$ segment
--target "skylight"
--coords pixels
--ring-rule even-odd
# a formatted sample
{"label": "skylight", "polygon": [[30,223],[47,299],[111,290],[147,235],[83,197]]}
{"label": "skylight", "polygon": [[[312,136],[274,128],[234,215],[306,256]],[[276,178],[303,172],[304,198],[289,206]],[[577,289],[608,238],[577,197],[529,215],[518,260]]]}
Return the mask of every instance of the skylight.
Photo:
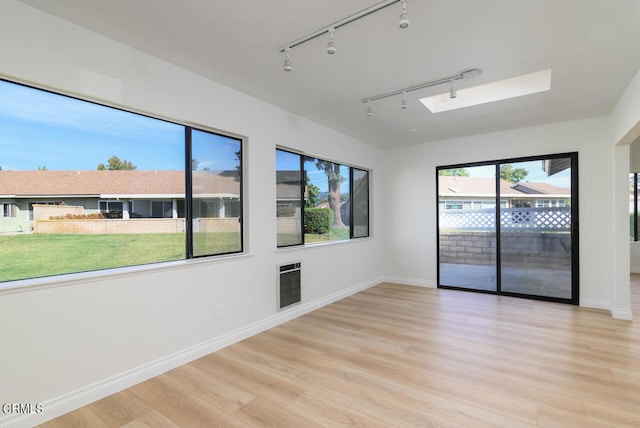
{"label": "skylight", "polygon": [[540,71],[486,84],[458,90],[456,98],[450,98],[448,92],[430,97],[419,99],[432,113],[436,113],[513,98],[550,90],[551,84],[551,69]]}

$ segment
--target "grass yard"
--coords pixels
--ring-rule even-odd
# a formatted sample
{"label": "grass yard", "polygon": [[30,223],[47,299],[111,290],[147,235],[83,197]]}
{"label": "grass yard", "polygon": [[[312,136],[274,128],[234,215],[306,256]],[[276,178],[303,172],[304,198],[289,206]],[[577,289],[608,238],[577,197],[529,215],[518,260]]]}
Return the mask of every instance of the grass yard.
{"label": "grass yard", "polygon": [[325,242],[337,240],[348,240],[350,237],[350,232],[349,228],[331,228],[329,233],[323,234],[305,234],[305,243],[310,243]]}
{"label": "grass yard", "polygon": [[[328,233],[322,234],[317,234],[305,233],[304,238],[305,244],[324,242],[339,240],[346,240],[350,239],[349,228],[332,228]],[[296,234],[278,234],[278,246],[296,245],[300,244],[300,237]]]}
{"label": "grass yard", "polygon": [[[0,236],[0,282],[22,279],[137,265],[185,259],[185,236],[182,232],[173,234],[117,234],[99,235],[67,234],[63,235],[33,234]],[[194,236],[194,242],[198,255],[206,252],[224,253],[239,251],[239,233],[210,233],[205,236]]]}

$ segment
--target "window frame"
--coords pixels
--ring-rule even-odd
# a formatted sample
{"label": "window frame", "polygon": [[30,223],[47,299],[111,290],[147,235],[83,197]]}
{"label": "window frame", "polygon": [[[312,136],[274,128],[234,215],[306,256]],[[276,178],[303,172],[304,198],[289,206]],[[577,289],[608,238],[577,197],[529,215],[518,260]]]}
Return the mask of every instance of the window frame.
{"label": "window frame", "polygon": [[2,208],[2,218],[17,218],[18,208],[18,207],[17,203],[13,202],[4,202]]}
{"label": "window frame", "polygon": [[640,233],[638,228],[640,221],[638,212],[639,204],[638,200],[639,192],[639,177],[640,173],[634,172],[629,174],[632,186],[632,190],[631,188],[633,198],[632,205],[633,203],[632,210],[630,213],[630,242],[638,242],[640,237]]}
{"label": "window frame", "polygon": [[[185,126],[185,233],[186,251],[187,259],[193,259],[207,257],[225,256],[235,254],[240,254],[244,253],[245,244],[244,221],[244,165],[243,158],[245,147],[245,139],[234,135],[189,126]],[[193,191],[193,131],[214,135],[235,140],[239,143],[238,159],[240,163],[238,173],[239,181],[239,215],[238,220],[240,224],[239,250],[226,252],[209,254],[195,254],[194,248],[193,213],[194,215],[193,204],[194,200]],[[202,204],[202,198],[194,198]]]}
{"label": "window frame", "polygon": [[[350,181],[350,197],[351,201],[350,208],[351,211],[350,216],[351,220],[350,225],[350,239],[357,239],[369,237],[371,232],[371,205],[370,201],[371,197],[370,184],[370,171],[360,168],[351,166],[350,173],[351,174]],[[356,205],[354,199],[356,195],[355,188],[354,172],[355,170],[366,173],[366,177],[367,185],[366,189],[367,203],[367,231],[366,235],[356,236],[355,231],[356,227],[354,223],[355,216],[354,215],[354,208]]]}
{"label": "window frame", "polygon": [[[366,168],[351,165],[347,163],[335,161],[280,146],[276,146],[276,153],[279,151],[299,156],[300,186],[301,190],[300,195],[301,217],[301,242],[292,244],[279,245],[276,238],[276,245],[277,249],[282,249],[318,245],[324,245],[334,243],[344,242],[371,237],[371,170]],[[305,161],[315,159],[340,165],[349,168],[349,197],[350,201],[349,214],[349,239],[338,239],[320,242],[307,243],[305,239],[305,228],[304,221],[306,205],[305,197],[306,191],[306,172],[304,167]],[[354,169],[361,171],[366,173],[367,181],[367,234],[362,236],[354,236],[354,226],[353,222],[354,214],[354,204],[352,199],[354,195],[354,186],[353,173]],[[277,172],[278,170],[276,166],[276,186],[277,184]],[[276,224],[276,236],[278,235],[277,222]]]}
{"label": "window frame", "polygon": [[[98,267],[87,270],[72,270],[58,274],[39,274],[6,280],[0,279],[0,286],[12,283],[28,280],[46,280],[50,278],[79,274],[89,274],[99,272],[108,272],[114,269],[135,269],[194,259],[227,257],[231,255],[243,255],[245,251],[245,242],[246,236],[244,228],[245,194],[245,187],[244,155],[247,143],[247,137],[232,132],[217,130],[205,125],[183,122],[139,111],[131,107],[117,106],[103,100],[97,100],[69,93],[62,90],[53,90],[29,83],[25,83],[0,77],[0,82],[18,86],[34,91],[50,94],[57,97],[63,97],[74,102],[85,103],[121,112],[130,115],[134,115],[179,126],[185,129],[185,134],[194,130],[217,135],[235,140],[239,143],[239,196],[237,208],[239,211],[240,249],[235,251],[197,255],[193,255],[192,246],[193,242],[187,242],[187,231],[192,228],[192,220],[187,200],[192,191],[191,187],[186,185],[190,182],[191,170],[191,149],[187,150],[188,142],[184,140],[184,149],[183,154],[185,162],[184,177],[185,191],[176,202],[177,215],[183,214],[180,209],[182,202],[185,227],[185,251],[181,257],[174,260],[159,260],[115,267],[105,266]],[[32,207],[36,204],[56,205],[60,203],[47,201],[42,202],[30,200],[27,204],[29,209],[27,222],[31,223],[35,221]],[[107,198],[97,198],[94,206],[100,211],[101,204],[120,202],[124,212],[125,206],[129,208],[129,202],[114,200]],[[17,203],[14,210],[17,217]],[[3,206],[2,218],[5,209]]]}

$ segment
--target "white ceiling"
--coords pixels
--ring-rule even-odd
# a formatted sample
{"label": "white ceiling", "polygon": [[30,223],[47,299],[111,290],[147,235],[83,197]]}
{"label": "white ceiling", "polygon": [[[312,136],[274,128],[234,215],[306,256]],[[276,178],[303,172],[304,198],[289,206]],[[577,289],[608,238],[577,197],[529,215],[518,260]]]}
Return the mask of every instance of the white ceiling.
{"label": "white ceiling", "polygon": [[[411,26],[403,31],[397,25],[401,7],[399,2],[341,28],[334,34],[338,52],[331,56],[325,53],[327,37],[320,37],[293,49],[293,72],[283,72],[283,56],[278,49],[287,43],[380,2],[375,0],[186,0],[21,0],[21,1],[133,47],[379,147],[390,147],[607,114],[640,67],[640,0],[407,0]],[[448,76],[473,66],[482,69],[481,77],[458,82],[457,89],[551,68],[553,88],[548,92],[433,115],[419,103],[417,98],[448,91],[447,85],[408,93],[409,109],[401,111],[399,97],[374,102],[374,117],[366,117],[363,98]]]}

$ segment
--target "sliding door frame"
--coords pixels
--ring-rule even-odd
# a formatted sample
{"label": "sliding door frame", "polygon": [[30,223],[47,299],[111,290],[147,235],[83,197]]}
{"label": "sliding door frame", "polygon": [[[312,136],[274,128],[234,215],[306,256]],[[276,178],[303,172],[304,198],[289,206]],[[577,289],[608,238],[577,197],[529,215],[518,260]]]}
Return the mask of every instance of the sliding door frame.
{"label": "sliding door frame", "polygon": [[[578,152],[568,152],[516,158],[511,158],[488,161],[475,162],[441,166],[437,166],[435,171],[436,179],[436,239],[437,271],[437,284],[438,288],[508,296],[578,305],[579,301],[579,206],[578,171]],[[569,158],[571,163],[571,228],[570,232],[571,238],[571,298],[563,298],[502,291],[501,282],[501,245],[500,222],[501,208],[500,201],[501,197],[500,188],[500,165],[504,164],[533,161]],[[440,253],[440,214],[439,175],[442,170],[458,168],[466,168],[495,165],[495,205],[496,261],[495,265],[496,271],[496,291],[476,289],[441,284]]]}

